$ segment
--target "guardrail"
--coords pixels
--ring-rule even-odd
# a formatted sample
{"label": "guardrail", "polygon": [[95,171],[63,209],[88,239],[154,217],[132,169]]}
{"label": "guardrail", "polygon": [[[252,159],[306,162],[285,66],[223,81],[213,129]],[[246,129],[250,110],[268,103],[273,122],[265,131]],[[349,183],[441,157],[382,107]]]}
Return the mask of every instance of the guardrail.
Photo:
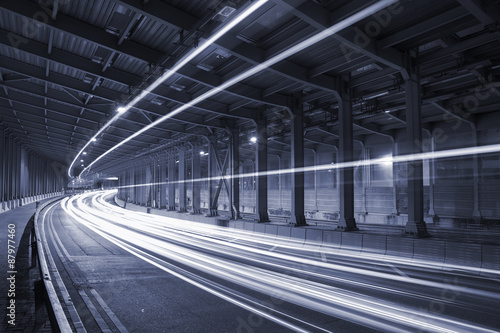
{"label": "guardrail", "polygon": [[34,216],[34,224],[36,243],[38,262],[40,271],[40,275],[43,281],[44,290],[43,291],[45,303],[51,324],[52,332],[73,332],[60,302],[51,279],[50,272],[46,259],[45,250],[48,246],[46,239],[42,237],[43,233],[40,232],[38,224],[38,219],[41,211],[48,206],[53,203],[64,198],[65,197],[59,197],[53,200],[50,200],[42,204],[37,206],[36,212]]}

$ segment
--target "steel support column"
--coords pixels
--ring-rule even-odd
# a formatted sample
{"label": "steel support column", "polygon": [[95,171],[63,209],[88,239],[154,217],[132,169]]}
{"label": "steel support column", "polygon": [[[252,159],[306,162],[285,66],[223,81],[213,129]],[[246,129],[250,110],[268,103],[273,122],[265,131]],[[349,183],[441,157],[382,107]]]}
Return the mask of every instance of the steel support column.
{"label": "steel support column", "polygon": [[168,206],[167,206],[169,211],[174,211],[175,209],[175,192],[176,170],[176,161],[175,156],[173,152],[171,152],[168,157]]}
{"label": "steel support column", "polygon": [[201,190],[201,175],[200,154],[200,150],[198,145],[194,145],[192,152],[192,210],[192,214],[200,214],[201,212],[200,206],[201,196],[200,194]]}
{"label": "steel support column", "polygon": [[159,163],[160,163],[160,184],[161,182],[160,189],[160,201],[159,206],[160,204],[160,209],[165,209],[167,206],[167,163],[165,160],[161,159]]}
{"label": "steel support column", "polygon": [[256,215],[255,219],[259,222],[269,222],[267,192],[267,139],[267,125],[265,117],[262,113],[256,120],[257,130],[256,155],[256,172],[257,170],[256,179],[257,177],[256,186],[256,205],[255,209]]}
{"label": "steel support column", "polygon": [[186,183],[187,179],[186,174],[187,174],[186,165],[186,154],[185,152],[186,150],[184,146],[181,146],[179,150],[179,164],[178,162],[179,170],[179,212],[185,212],[187,211],[186,206]]}
{"label": "steel support column", "polygon": [[[399,177],[398,175],[399,167],[399,163],[395,162],[394,161],[392,165],[393,181],[393,206],[392,211],[391,213],[394,217],[399,215],[398,200],[397,196],[398,192]],[[397,157],[399,154],[399,143],[394,141],[393,146],[393,152],[392,150],[393,157]]]}
{"label": "steel support column", "polygon": [[300,94],[295,94],[290,97],[289,106],[292,118],[291,137],[291,168],[293,171],[291,175],[291,221],[296,227],[301,226],[308,226],[305,220],[304,209],[304,171],[298,171],[304,167],[304,140],[303,117],[303,110],[300,98]]}
{"label": "steel support column", "polygon": [[208,205],[209,211],[207,216],[218,216],[218,200],[216,200],[217,176],[217,155],[216,157],[217,137],[212,135],[209,140],[208,170]]}
{"label": "steel support column", "polygon": [[152,165],[150,164],[145,163],[144,168],[144,180],[143,184],[144,184],[143,188],[144,190],[143,199],[144,205],[148,207],[152,207],[152,202],[151,200],[153,191],[152,189],[154,181],[152,176]]}
{"label": "steel support column", "polygon": [[[337,93],[339,109],[338,113],[340,129],[339,130],[339,163],[350,162],[353,160],[353,126],[352,103],[352,91],[350,86],[349,77],[344,77],[338,81],[338,88]],[[340,216],[338,224],[338,228],[344,231],[351,231],[358,230],[354,216],[354,175],[352,167],[342,167],[338,169],[340,181],[339,186],[339,190]]]}
{"label": "steel support column", "polygon": [[232,219],[241,219],[240,210],[240,192],[239,185],[240,187],[239,170],[240,166],[239,165],[240,154],[239,149],[240,142],[239,141],[239,134],[240,132],[238,128],[233,127],[231,130],[231,165],[232,171],[231,184],[232,202],[233,206],[231,212]]}
{"label": "steel support column", "polygon": [[[406,91],[406,108],[407,130],[407,153],[412,154],[417,154],[422,153],[422,131],[421,108],[421,91],[419,74],[416,65],[416,59],[408,55],[408,72],[410,76],[406,81],[405,85]],[[424,221],[423,179],[423,165],[422,160],[408,161],[408,221],[405,227],[405,234],[421,237],[428,236],[426,225]]]}

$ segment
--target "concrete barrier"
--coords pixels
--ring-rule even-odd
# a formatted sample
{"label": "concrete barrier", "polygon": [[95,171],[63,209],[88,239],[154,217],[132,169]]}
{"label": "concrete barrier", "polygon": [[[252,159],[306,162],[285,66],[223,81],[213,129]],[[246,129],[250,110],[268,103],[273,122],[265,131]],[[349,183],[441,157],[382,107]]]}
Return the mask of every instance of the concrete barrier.
{"label": "concrete barrier", "polygon": [[413,258],[413,247],[414,247],[413,243],[414,239],[413,238],[409,238],[398,236],[387,236],[386,243],[386,255],[396,256],[400,256],[408,258]]}
{"label": "concrete barrier", "polygon": [[289,240],[291,236],[291,231],[289,226],[279,225],[277,227],[277,235],[279,240],[284,241]]}
{"label": "concrete barrier", "polygon": [[305,243],[306,235],[306,229],[302,227],[290,227],[291,235],[290,234],[290,239],[291,243],[293,240],[293,243],[301,246]]}
{"label": "concrete barrier", "polygon": [[[493,274],[488,270],[493,270],[500,271],[500,246],[491,244],[483,244],[481,250],[482,256],[481,275],[489,276]],[[499,274],[500,272],[495,273]]]}
{"label": "concrete barrier", "polygon": [[272,238],[277,236],[277,232],[278,230],[277,225],[266,224],[265,227],[265,234]]}
{"label": "concrete barrier", "polygon": [[306,229],[305,243],[309,245],[316,245],[321,246],[323,239],[323,230],[317,229]]}
{"label": "concrete barrier", "polygon": [[387,236],[385,235],[371,234],[363,234],[362,251],[361,249],[362,252],[371,253],[375,253],[383,255],[385,255],[387,248]]}
{"label": "concrete barrier", "polygon": [[327,247],[330,249],[337,250],[339,249],[341,245],[341,241],[342,233],[338,231],[330,230],[324,230],[323,232],[322,243],[322,247]]}
{"label": "concrete barrier", "polygon": [[481,267],[481,244],[466,243],[450,242],[446,242],[445,247],[445,263],[453,265],[460,265],[479,268]]}
{"label": "concrete barrier", "polygon": [[243,222],[243,230],[245,230],[252,233],[254,232],[254,227],[256,223],[252,222]]}
{"label": "concrete barrier", "polygon": [[254,229],[254,233],[265,234],[266,229],[266,225],[261,223],[255,223]]}
{"label": "concrete barrier", "polygon": [[361,251],[363,240],[363,234],[359,233],[349,232],[342,232],[340,250],[345,250],[358,252]]}
{"label": "concrete barrier", "polygon": [[430,261],[440,263],[444,263],[445,253],[445,241],[425,239],[414,239],[414,251],[413,260],[419,260]]}

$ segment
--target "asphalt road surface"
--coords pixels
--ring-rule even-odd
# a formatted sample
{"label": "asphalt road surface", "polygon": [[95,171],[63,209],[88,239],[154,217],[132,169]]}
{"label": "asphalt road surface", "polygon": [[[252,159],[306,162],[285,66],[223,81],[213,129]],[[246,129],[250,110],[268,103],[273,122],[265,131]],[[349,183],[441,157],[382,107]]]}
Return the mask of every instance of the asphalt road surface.
{"label": "asphalt road surface", "polygon": [[343,251],[302,241],[280,240],[273,236],[131,211],[120,208],[112,202],[114,191],[88,193],[65,199],[42,211],[40,222],[49,246],[50,266],[57,268],[51,274],[72,327],[77,332],[362,332],[499,332],[500,325],[500,272],[492,272],[490,277],[481,276],[466,267],[443,267],[442,263],[414,261],[401,257],[387,257],[355,251]]}

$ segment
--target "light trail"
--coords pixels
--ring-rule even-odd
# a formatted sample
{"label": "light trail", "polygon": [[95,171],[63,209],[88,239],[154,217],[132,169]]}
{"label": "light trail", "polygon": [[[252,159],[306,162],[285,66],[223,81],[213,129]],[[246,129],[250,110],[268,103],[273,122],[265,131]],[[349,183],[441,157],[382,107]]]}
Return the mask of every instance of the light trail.
{"label": "light trail", "polygon": [[120,142],[105,152],[97,158],[89,165],[82,170],[80,176],[93,165],[101,159],[113,151],[139,135],[193,106],[221,92],[235,84],[258,73],[275,64],[307,48],[344,29],[398,1],[399,0],[381,0],[354,14],[309,38],[291,47],[286,50],[230,79],[219,86],[212,89],[195,98],[191,101],[177,108],[136,132]]}
{"label": "light trail", "polygon": [[[451,319],[438,314],[421,312],[412,307],[368,296],[358,289],[362,286],[364,291],[382,290],[418,299],[433,299],[421,293],[422,286],[431,290],[447,290],[496,302],[500,299],[498,293],[415,278],[410,278],[371,269],[362,269],[320,260],[310,259],[314,246],[304,246],[302,255],[287,253],[294,245],[267,238],[263,235],[253,236],[247,233],[237,233],[226,228],[173,219],[165,217],[128,211],[112,206],[104,201],[104,196],[111,192],[103,192],[98,194],[90,193],[74,197],[63,202],[63,209],[77,221],[140,258],[196,286],[259,315],[263,315],[262,310],[250,305],[249,301],[238,300],[221,290],[217,290],[165,264],[165,260],[172,261],[256,291],[270,295],[278,294],[284,300],[313,310],[388,332],[403,332],[418,329],[435,332],[491,332],[495,331],[461,320]],[[266,314],[265,318],[284,325],[295,325],[276,313]],[[389,287],[375,283],[355,281],[358,279],[369,281],[374,279],[393,282],[393,286]],[[283,273],[288,267],[301,267],[291,270],[302,278]],[[354,286],[356,291],[338,287],[340,281],[346,285]],[[285,252],[267,251],[276,244]],[[331,256],[335,255],[326,248],[320,250]],[[460,303],[450,301],[446,304],[454,305]],[[238,240],[229,242],[237,236]]]}
{"label": "light trail", "polygon": [[91,143],[96,141],[99,135],[107,129],[111,124],[117,120],[131,108],[135,106],[140,101],[184,66],[224,35],[235,26],[241,22],[250,15],[267,2],[269,0],[258,0],[249,6],[233,19],[226,23],[209,38],[178,61],[172,68],[168,69],[156,80],[125,106],[118,107],[117,112],[108,122],[103,125],[93,137],[89,140],[75,157],[68,170],[68,176],[72,179],[71,172],[74,165],[80,156]]}

